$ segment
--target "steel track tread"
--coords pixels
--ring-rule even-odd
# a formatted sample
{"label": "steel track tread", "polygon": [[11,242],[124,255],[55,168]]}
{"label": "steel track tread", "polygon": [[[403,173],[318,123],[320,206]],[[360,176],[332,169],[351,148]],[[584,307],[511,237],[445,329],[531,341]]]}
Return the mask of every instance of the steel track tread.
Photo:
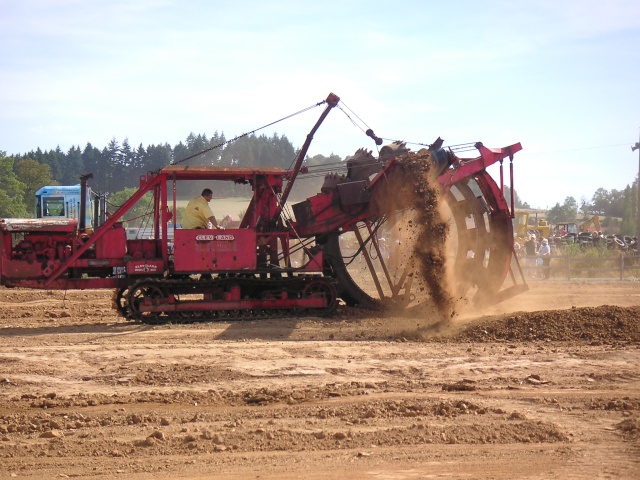
{"label": "steel track tread", "polygon": [[[249,276],[224,277],[208,280],[163,279],[151,278],[142,279],[132,285],[127,290],[126,306],[122,307],[121,303],[116,305],[118,312],[129,320],[150,325],[206,323],[214,322],[264,320],[281,318],[300,317],[308,315],[319,316],[328,316],[334,313],[337,305],[337,301],[335,293],[336,281],[332,278],[308,275],[290,278],[274,279],[265,279]],[[316,281],[321,281],[331,285],[334,296],[328,307],[307,309],[295,308],[264,309],[199,311],[193,312],[166,312],[160,315],[142,315],[131,308],[131,294],[142,286],[147,286],[157,288],[167,294],[175,293],[181,290],[192,289],[197,293],[203,290],[228,286],[234,284],[240,284],[244,287],[279,289],[286,288],[290,293],[294,291],[301,294],[308,285]]]}

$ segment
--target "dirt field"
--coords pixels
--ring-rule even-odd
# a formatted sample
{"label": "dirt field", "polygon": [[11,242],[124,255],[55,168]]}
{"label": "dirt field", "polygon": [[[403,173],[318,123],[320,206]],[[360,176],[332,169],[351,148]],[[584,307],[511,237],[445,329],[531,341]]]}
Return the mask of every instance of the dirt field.
{"label": "dirt field", "polygon": [[90,477],[110,478],[323,479],[415,479],[438,478],[491,479],[601,479],[640,478],[640,283],[549,282],[532,284],[529,292],[483,312],[463,312],[449,325],[433,328],[428,319],[390,318],[342,308],[338,317],[151,327],[122,321],[111,308],[110,293],[95,291],[59,293],[0,288],[0,478],[45,478]]}

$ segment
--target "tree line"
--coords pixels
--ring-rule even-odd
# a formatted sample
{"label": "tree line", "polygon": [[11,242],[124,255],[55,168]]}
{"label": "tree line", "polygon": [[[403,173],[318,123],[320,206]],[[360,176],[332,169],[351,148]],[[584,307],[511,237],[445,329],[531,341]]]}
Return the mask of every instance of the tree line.
{"label": "tree line", "polygon": [[602,226],[613,231],[617,231],[624,235],[635,235],[637,231],[638,184],[637,179],[634,183],[627,186],[622,190],[598,188],[590,200],[583,198],[579,202],[572,196],[566,197],[563,204],[558,203],[547,212],[547,220],[551,223],[574,221],[580,213],[585,220],[595,215],[606,217],[601,222]]}
{"label": "tree line", "polygon": [[145,147],[141,144],[135,149],[130,145],[128,139],[124,140],[121,146],[114,137],[101,151],[89,142],[82,151],[79,147],[72,147],[65,153],[59,148],[45,152],[37,150],[13,156],[16,169],[21,160],[30,159],[49,167],[51,179],[63,185],[76,185],[81,174],[93,173],[91,182],[93,190],[113,193],[131,187],[136,187],[140,176],[204,151],[205,153],[190,160],[188,165],[253,166],[273,166],[286,168],[291,158],[295,156],[295,149],[286,137],[275,134],[271,137],[254,135],[243,137],[232,143],[227,144],[224,135],[217,132],[209,138],[205,135],[190,134],[185,141],[173,147],[167,143]]}
{"label": "tree line", "polygon": [[[0,218],[11,217],[33,217],[34,192],[44,185],[74,185],[79,183],[80,176],[90,173],[94,176],[88,183],[95,192],[107,192],[111,197],[114,193],[137,188],[141,176],[192,156],[184,165],[244,167],[276,167],[288,169],[295,160],[298,151],[285,136],[247,135],[227,144],[224,135],[217,132],[212,136],[190,134],[185,141],[172,147],[168,143],[143,147],[142,143],[133,149],[126,138],[121,145],[114,138],[101,150],[88,142],[84,149],[74,146],[64,153],[59,147],[54,150],[43,151],[39,148],[26,153],[9,156],[0,150]],[[237,185],[232,182],[220,182],[216,187],[216,197],[250,195],[250,189],[244,185]],[[177,192],[182,199],[196,195],[205,187],[195,184],[186,186]],[[328,162],[342,162],[341,158],[334,155],[327,157],[317,155],[304,161],[310,164],[322,164]],[[206,152],[201,155],[193,156],[201,152]]]}
{"label": "tree line", "polygon": [[[45,185],[76,185],[81,175],[93,173],[90,185],[94,191],[112,194],[138,188],[140,176],[190,157],[187,165],[246,167],[269,167],[290,168],[299,151],[284,135],[246,135],[229,143],[222,133],[215,132],[210,138],[204,134],[192,134],[173,147],[167,143],[133,148],[126,137],[121,145],[114,137],[102,150],[89,143],[83,148],[73,146],[65,153],[59,147],[54,150],[43,151],[39,148],[26,153],[9,156],[0,150],[0,217],[32,217],[35,191]],[[636,232],[638,181],[621,190],[598,188],[590,200],[582,198],[580,203],[573,197],[567,197],[562,205],[558,203],[547,212],[547,219],[552,223],[560,221],[574,221],[579,212],[586,217],[596,214],[607,217],[604,226],[619,229],[621,233],[632,235]],[[219,181],[214,191],[216,196],[225,197],[250,195],[249,186]],[[305,159],[305,164],[310,167],[328,165],[339,167],[346,160],[333,154],[328,156],[318,155]],[[307,181],[301,176],[296,188],[307,196],[319,190],[323,178],[310,176]],[[194,182],[178,191],[180,198],[189,198],[198,194],[205,187]],[[514,191],[516,208],[530,208]]]}

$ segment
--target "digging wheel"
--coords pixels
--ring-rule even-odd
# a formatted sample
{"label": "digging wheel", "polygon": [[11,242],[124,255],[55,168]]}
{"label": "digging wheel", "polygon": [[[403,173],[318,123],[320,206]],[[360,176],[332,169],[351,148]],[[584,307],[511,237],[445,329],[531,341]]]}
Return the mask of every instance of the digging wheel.
{"label": "digging wheel", "polygon": [[[415,220],[417,213],[410,210],[396,210],[357,224],[350,231],[336,232],[316,238],[326,253],[326,265],[338,282],[338,295],[347,305],[370,309],[393,307],[410,308],[429,300],[428,289],[422,279],[412,251],[407,251],[406,246],[412,239],[403,234],[402,226]],[[509,267],[513,242],[513,232],[510,218],[501,206],[499,188],[487,172],[483,170],[475,177],[454,183],[442,198],[443,209],[449,223],[447,259],[455,276],[454,295],[459,296],[467,295],[476,299],[496,294],[501,286]]]}

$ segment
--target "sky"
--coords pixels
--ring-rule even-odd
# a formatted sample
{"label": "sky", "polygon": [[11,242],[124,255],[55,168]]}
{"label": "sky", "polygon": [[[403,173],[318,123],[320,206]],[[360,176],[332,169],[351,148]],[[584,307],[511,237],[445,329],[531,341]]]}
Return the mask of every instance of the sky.
{"label": "sky", "polygon": [[[0,0],[0,149],[9,155],[87,145],[102,149],[113,139],[133,146],[184,142],[190,133],[233,137],[252,131],[323,101],[332,92],[339,96],[341,109],[333,109],[314,137],[308,154],[351,156],[361,146],[377,153],[375,143],[361,132],[368,127],[385,140],[406,140],[414,151],[441,136],[447,146],[480,141],[489,148],[521,143],[524,149],[514,159],[515,189],[521,199],[536,208],[549,208],[571,196],[579,202],[590,199],[598,188],[622,190],[637,179],[640,159],[630,147],[640,140],[640,3],[636,0],[452,0],[445,2],[414,0],[330,0],[318,1],[296,0]],[[322,112],[322,105],[261,130],[256,134],[285,135],[298,149]],[[489,169],[497,180],[497,168]]]}

